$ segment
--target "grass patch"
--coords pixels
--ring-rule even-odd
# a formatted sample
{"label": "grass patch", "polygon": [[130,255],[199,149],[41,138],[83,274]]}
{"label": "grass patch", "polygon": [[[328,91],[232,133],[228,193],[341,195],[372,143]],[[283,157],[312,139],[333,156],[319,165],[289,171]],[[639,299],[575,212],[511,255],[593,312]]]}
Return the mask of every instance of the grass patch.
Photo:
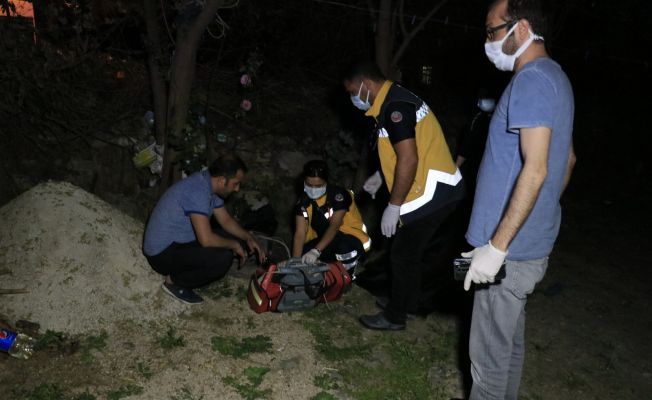
{"label": "grass patch", "polygon": [[198,396],[194,394],[188,386],[183,386],[182,388],[178,390],[176,395],[172,395],[170,399],[173,400],[203,400],[203,396]]}
{"label": "grass patch", "polygon": [[325,390],[336,389],[338,388],[338,385],[336,381],[329,375],[328,374],[324,374],[324,375],[315,376],[313,379],[313,383],[318,387]]}
{"label": "grass patch", "polygon": [[[428,374],[431,367],[441,360],[443,354],[452,354],[455,348],[448,338],[443,339],[437,336],[424,337],[418,338],[395,337],[384,335],[379,346],[381,351],[389,356],[388,362],[381,362],[369,364],[360,361],[347,365],[342,365],[341,373],[345,378],[351,393],[358,400],[369,400],[382,398],[411,399],[445,399],[444,388],[438,388],[435,392],[429,383]],[[444,350],[439,346],[443,343],[449,347]]]}
{"label": "grass patch", "polygon": [[336,397],[329,393],[325,392],[321,391],[323,392],[320,392],[314,396],[309,399],[311,400],[336,400]]}
{"label": "grass patch", "polygon": [[31,392],[25,395],[24,399],[29,400],[65,400],[65,395],[61,389],[57,385],[51,384],[43,384],[38,386]]}
{"label": "grass patch", "polygon": [[33,389],[32,392],[24,393],[22,399],[29,400],[96,400],[96,397],[88,393],[84,393],[77,395],[68,395],[60,388],[55,384],[42,384]]}
{"label": "grass patch", "polygon": [[108,334],[104,329],[97,335],[91,335],[86,338],[84,345],[85,348],[91,350],[93,349],[98,350],[102,350],[106,347],[107,343],[106,342],[108,338]]}
{"label": "grass patch", "polygon": [[157,343],[164,349],[168,350],[172,349],[176,347],[185,347],[185,341],[183,336],[176,336],[176,332],[175,328],[170,326],[164,335],[157,338]]}
{"label": "grass patch", "polygon": [[[426,321],[417,321],[413,323],[415,332],[395,333],[370,333],[362,329],[347,315],[338,311],[337,307],[318,307],[303,314],[301,322],[314,338],[313,344],[319,356],[329,361],[342,377],[341,382],[326,374],[314,377],[314,384],[325,392],[335,388],[358,400],[393,399],[449,399],[445,392],[447,388],[434,388],[428,375],[433,365],[455,363],[456,341],[455,329],[433,331]],[[363,341],[363,334],[368,337],[368,341]],[[420,329],[424,333],[417,333]]]}
{"label": "grass patch", "polygon": [[[315,348],[319,354],[329,361],[343,361],[355,358],[365,357],[370,353],[372,346],[368,344],[364,344],[359,341],[361,333],[359,328],[348,323],[338,323],[338,319],[339,315],[332,310],[326,307],[317,307],[303,314],[305,317],[302,322],[303,326],[313,335],[315,342]],[[338,345],[337,341],[345,340],[348,345]]]}
{"label": "grass patch", "polygon": [[141,361],[139,361],[136,365],[136,371],[147,380],[151,379],[153,375],[153,373],[148,365]]}
{"label": "grass patch", "polygon": [[53,346],[59,347],[63,345],[67,338],[63,332],[54,331],[50,330],[46,330],[46,331],[41,337],[37,339],[34,346],[35,350],[40,350]]}
{"label": "grass patch", "polygon": [[249,383],[242,383],[234,377],[230,376],[223,378],[224,383],[234,388],[240,396],[248,400],[254,400],[268,397],[271,393],[271,389],[267,389],[261,390],[258,388],[262,382],[265,374],[269,372],[270,369],[266,367],[248,367],[243,372]]}
{"label": "grass patch", "polygon": [[94,356],[92,354],[92,350],[102,351],[107,345],[108,334],[104,329],[97,335],[91,335],[87,337],[84,341],[82,346],[83,350],[82,355],[82,361],[87,364],[91,364],[94,360]]}
{"label": "grass patch", "polygon": [[587,386],[586,382],[582,378],[576,374],[571,372],[564,376],[563,381],[564,385],[571,391],[577,391]]}
{"label": "grass patch", "polygon": [[245,285],[239,285],[236,290],[236,297],[240,299],[246,299],[247,297],[247,291],[248,287]]}
{"label": "grass patch", "polygon": [[138,395],[143,393],[143,388],[139,386],[130,384],[121,387],[117,390],[109,391],[107,394],[107,400],[118,400],[129,396]]}
{"label": "grass patch", "polygon": [[253,337],[246,337],[240,340],[234,337],[229,337],[215,336],[211,338],[211,342],[213,350],[225,355],[235,358],[243,358],[249,354],[254,353],[259,353],[270,352],[272,345],[271,339],[267,336],[262,335],[258,335]]}
{"label": "grass patch", "polygon": [[227,278],[216,281],[204,287],[197,289],[197,290],[202,296],[207,297],[214,300],[221,298],[226,298],[234,296],[234,290],[230,281]]}

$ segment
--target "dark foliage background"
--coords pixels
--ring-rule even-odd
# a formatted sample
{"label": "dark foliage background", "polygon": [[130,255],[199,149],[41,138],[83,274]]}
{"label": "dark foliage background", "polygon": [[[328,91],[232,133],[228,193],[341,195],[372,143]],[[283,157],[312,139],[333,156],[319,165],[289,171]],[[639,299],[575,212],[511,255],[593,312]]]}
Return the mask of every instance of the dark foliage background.
{"label": "dark foliage background", "polygon": [[[138,196],[149,180],[130,163],[135,149],[148,142],[150,133],[141,116],[152,107],[144,50],[144,25],[140,3],[79,0],[75,9],[61,10],[62,1],[47,2],[48,13],[37,15],[40,26],[35,45],[31,22],[13,18],[0,18],[0,140],[0,205],[42,179],[69,179],[100,195],[122,194]],[[285,147],[320,155],[329,140],[340,130],[352,132],[356,140],[351,151],[358,151],[371,125],[350,105],[339,84],[341,71],[351,60],[373,56],[375,22],[364,1],[291,0],[280,2],[242,0],[236,7],[219,12],[228,26],[222,39],[213,38],[221,31],[215,23],[204,36],[199,51],[191,107],[192,116],[205,115],[209,122],[204,128],[191,121],[192,129],[226,134],[233,138],[227,148],[258,154],[253,145],[277,146],[259,138],[282,135],[292,138]],[[650,166],[646,153],[651,141],[646,131],[650,103],[649,88],[651,35],[647,25],[652,15],[652,6],[646,1],[557,0],[545,2],[552,12],[551,33],[546,39],[552,56],[560,62],[575,85],[577,109],[575,139],[579,162],[570,195],[624,197],[649,189]],[[483,55],[483,31],[486,0],[449,1],[415,38],[399,63],[404,85],[419,94],[431,105],[441,122],[453,149],[473,116],[477,92],[483,88],[497,96],[510,77],[494,70]],[[407,26],[418,23],[431,5],[421,2],[407,2],[405,12]],[[237,83],[243,67],[258,62],[252,87],[245,90]],[[163,22],[166,46],[173,46],[175,14],[169,9]],[[421,84],[422,66],[432,66],[431,85]],[[238,106],[244,97],[255,104],[251,111],[244,114]]]}

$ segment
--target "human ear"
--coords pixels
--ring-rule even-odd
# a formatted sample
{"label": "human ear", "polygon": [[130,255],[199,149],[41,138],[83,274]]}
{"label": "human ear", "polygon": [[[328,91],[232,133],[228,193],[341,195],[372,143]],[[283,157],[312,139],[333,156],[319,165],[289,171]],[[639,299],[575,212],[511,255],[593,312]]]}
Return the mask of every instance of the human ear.
{"label": "human ear", "polygon": [[531,30],[531,26],[528,20],[526,19],[520,19],[518,25],[516,29],[518,37],[519,43],[522,43],[529,39],[529,31]]}

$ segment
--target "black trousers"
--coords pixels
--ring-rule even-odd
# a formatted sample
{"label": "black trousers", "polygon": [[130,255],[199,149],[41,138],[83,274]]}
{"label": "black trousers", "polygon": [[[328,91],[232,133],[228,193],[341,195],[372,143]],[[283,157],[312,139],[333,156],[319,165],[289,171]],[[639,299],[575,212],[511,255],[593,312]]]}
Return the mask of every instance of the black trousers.
{"label": "black trousers", "polygon": [[385,310],[385,317],[392,323],[405,323],[407,312],[415,312],[418,308],[419,295],[421,286],[421,273],[427,268],[435,264],[432,260],[428,260],[425,256],[429,246],[437,234],[439,228],[448,215],[456,208],[458,202],[454,202],[417,221],[398,228],[390,248],[391,278],[391,293],[390,300]]}
{"label": "black trousers", "polygon": [[[169,275],[175,285],[188,288],[194,288],[206,285],[224,277],[233,263],[234,254],[230,249],[214,247],[204,247],[196,241],[186,243],[173,243],[160,253],[154,256],[146,256],[147,260],[155,271],[163,275]],[[216,230],[217,234],[223,237],[235,238],[224,230]],[[246,243],[242,241],[243,249],[247,251]]]}

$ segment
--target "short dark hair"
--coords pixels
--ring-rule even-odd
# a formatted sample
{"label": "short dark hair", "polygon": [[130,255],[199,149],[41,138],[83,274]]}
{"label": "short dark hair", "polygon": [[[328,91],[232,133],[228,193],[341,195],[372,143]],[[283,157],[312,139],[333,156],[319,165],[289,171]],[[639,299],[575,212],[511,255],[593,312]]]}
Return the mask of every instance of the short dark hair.
{"label": "short dark hair", "polygon": [[[507,0],[507,13],[510,20],[525,19],[529,22],[532,32],[545,38],[548,32],[546,15],[544,11],[543,1],[539,0]],[[504,0],[496,0],[491,2],[490,9],[491,9]]]}
{"label": "short dark hair", "polygon": [[343,82],[351,82],[365,78],[367,78],[377,82],[384,81],[386,78],[376,63],[372,61],[359,61],[354,63],[348,68],[343,77]]}
{"label": "short dark hair", "polygon": [[248,171],[246,166],[242,159],[236,155],[228,154],[220,157],[213,161],[209,168],[209,172],[212,177],[225,177],[228,179],[232,178],[236,175],[238,170],[242,170],[244,174]]}
{"label": "short dark hair", "polygon": [[306,163],[303,168],[303,175],[304,179],[308,177],[317,177],[321,178],[326,181],[328,181],[328,176],[329,174],[328,167],[325,161],[321,160],[311,160]]}

